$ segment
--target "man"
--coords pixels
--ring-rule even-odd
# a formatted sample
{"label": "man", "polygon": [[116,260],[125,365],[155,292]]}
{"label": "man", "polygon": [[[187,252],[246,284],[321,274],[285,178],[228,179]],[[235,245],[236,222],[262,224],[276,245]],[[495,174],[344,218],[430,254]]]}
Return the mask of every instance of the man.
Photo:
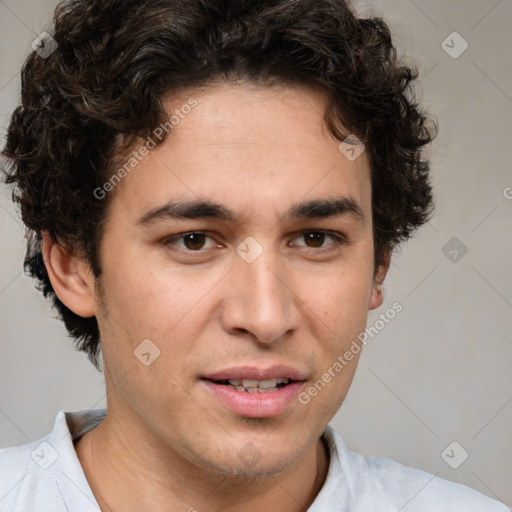
{"label": "man", "polygon": [[28,59],[23,71],[22,105],[13,114],[5,148],[7,181],[16,185],[15,196],[30,234],[26,266],[55,305],[76,343],[106,375],[107,410],[58,414],[53,432],[41,440],[0,451],[0,508],[11,511],[261,511],[506,511],[504,506],[470,489],[388,460],[354,454],[327,424],[344,401],[357,365],[368,312],[382,305],[382,286],[394,247],[428,219],[433,207],[427,164],[421,150],[435,135],[410,95],[415,72],[397,62],[387,26],[381,19],[358,19],[342,0],[213,1],[209,0],[105,0],[101,2],[64,1],[55,12],[55,30]]}

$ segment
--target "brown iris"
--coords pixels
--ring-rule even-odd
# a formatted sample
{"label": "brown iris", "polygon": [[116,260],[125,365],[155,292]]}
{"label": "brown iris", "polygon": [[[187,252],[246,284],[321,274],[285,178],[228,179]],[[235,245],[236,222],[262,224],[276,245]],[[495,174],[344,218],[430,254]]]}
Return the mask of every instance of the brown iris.
{"label": "brown iris", "polygon": [[190,250],[198,250],[202,248],[205,242],[206,235],[201,233],[191,233],[183,236],[185,246]]}
{"label": "brown iris", "polygon": [[321,247],[325,239],[325,233],[319,232],[308,232],[304,234],[305,240],[313,243],[312,247]]}

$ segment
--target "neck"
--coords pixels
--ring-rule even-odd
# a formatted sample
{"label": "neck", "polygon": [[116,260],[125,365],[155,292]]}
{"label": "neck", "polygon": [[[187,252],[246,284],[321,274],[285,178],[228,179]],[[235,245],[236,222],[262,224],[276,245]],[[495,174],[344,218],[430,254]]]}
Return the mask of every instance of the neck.
{"label": "neck", "polygon": [[128,512],[147,509],[157,512],[163,511],[234,512],[242,509],[246,512],[255,512],[264,509],[277,509],[283,512],[302,512],[308,509],[324,484],[329,464],[329,456],[326,448],[320,439],[287,469],[278,475],[267,478],[245,478],[229,475],[196,465],[168,447],[159,444],[144,432],[128,422],[115,420],[107,414],[105,420],[97,427],[83,436],[76,445],[77,454],[88,481],[102,511],[109,512]]}

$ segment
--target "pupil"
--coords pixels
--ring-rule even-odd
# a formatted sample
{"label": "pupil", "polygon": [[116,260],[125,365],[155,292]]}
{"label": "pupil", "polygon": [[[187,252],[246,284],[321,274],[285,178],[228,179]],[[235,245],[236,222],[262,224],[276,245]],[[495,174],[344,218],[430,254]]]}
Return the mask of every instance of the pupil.
{"label": "pupil", "polygon": [[311,233],[306,233],[305,236],[306,237],[308,241],[313,242],[313,247],[318,247],[322,245],[324,240],[325,235],[324,233],[314,232],[309,232]]}
{"label": "pupil", "polygon": [[199,249],[204,245],[204,239],[205,235],[203,234],[196,233],[194,234],[190,234],[185,236],[185,243],[186,247],[190,250]]}

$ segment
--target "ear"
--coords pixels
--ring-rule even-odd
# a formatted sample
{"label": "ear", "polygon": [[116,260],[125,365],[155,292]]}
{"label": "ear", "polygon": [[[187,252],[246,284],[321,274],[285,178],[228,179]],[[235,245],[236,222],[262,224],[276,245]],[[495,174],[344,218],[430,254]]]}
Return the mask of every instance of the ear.
{"label": "ear", "polygon": [[53,289],[60,300],[74,313],[82,317],[89,317],[96,316],[95,285],[94,275],[85,261],[57,242],[47,232],[43,232],[42,255]]}
{"label": "ear", "polygon": [[371,310],[378,308],[382,304],[383,300],[382,284],[383,284],[389,268],[391,260],[391,249],[388,249],[385,255],[384,262],[379,266],[375,275],[374,282],[369,303],[368,309]]}

